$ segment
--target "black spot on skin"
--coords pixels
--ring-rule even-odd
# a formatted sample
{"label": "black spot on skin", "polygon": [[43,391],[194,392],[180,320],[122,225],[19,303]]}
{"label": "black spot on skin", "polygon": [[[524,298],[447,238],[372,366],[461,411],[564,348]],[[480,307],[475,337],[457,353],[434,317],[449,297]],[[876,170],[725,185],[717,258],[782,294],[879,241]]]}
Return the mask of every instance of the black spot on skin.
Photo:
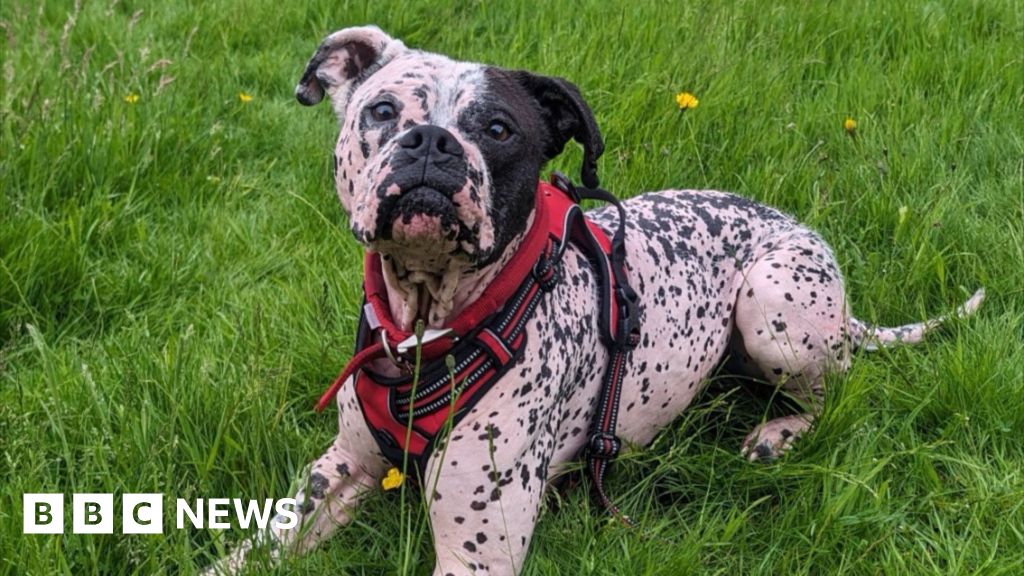
{"label": "black spot on skin", "polygon": [[768,444],[764,443],[759,443],[754,450],[760,460],[769,461],[774,460],[774,456],[771,449]]}
{"label": "black spot on skin", "polygon": [[793,434],[791,430],[785,428],[781,430],[780,434],[783,439],[787,439],[794,435]]}
{"label": "black spot on skin", "polygon": [[482,441],[493,440],[499,438],[501,434],[500,429],[492,424],[488,424],[485,433],[482,434],[477,438]]}
{"label": "black spot on skin", "polygon": [[420,85],[413,89],[412,93],[419,101],[420,106],[422,110],[426,111],[428,108],[428,94],[424,86]]}
{"label": "black spot on skin", "polygon": [[527,466],[521,466],[520,475],[522,482],[522,488],[525,490],[527,487],[531,476],[529,470]]}
{"label": "black spot on skin", "polygon": [[487,540],[487,536],[482,532],[478,532],[476,535],[476,541],[478,544],[482,544],[486,542]]}
{"label": "black spot on skin", "polygon": [[464,549],[472,553],[475,553],[477,549],[475,544],[474,543],[469,541],[465,541],[463,545]]}
{"label": "black spot on skin", "polygon": [[328,479],[319,473],[313,472],[310,477],[310,496],[315,499],[322,500],[325,495],[325,491],[329,485]]}
{"label": "black spot on skin", "polygon": [[487,505],[486,502],[480,501],[474,501],[470,503],[470,508],[475,511],[481,511],[485,509]]}
{"label": "black spot on skin", "polygon": [[784,321],[774,320],[773,319],[771,323],[776,332],[784,332],[787,326]]}
{"label": "black spot on skin", "polygon": [[455,515],[454,520],[456,523],[461,525],[462,524],[465,522],[465,518],[461,516],[456,516]]}
{"label": "black spot on skin", "polygon": [[345,477],[350,476],[349,468],[347,463],[343,463],[336,466],[336,471],[339,476]]}

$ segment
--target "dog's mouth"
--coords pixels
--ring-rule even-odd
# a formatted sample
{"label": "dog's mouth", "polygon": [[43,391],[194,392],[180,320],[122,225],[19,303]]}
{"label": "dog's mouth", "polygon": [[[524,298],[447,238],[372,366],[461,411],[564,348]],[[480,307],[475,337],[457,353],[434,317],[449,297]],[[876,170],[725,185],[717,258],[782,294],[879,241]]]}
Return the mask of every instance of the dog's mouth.
{"label": "dog's mouth", "polygon": [[423,242],[439,242],[446,245],[457,240],[461,227],[455,206],[449,196],[430,186],[420,185],[403,191],[400,195],[390,198],[389,206],[382,206],[381,234],[379,238],[402,244],[409,244]]}

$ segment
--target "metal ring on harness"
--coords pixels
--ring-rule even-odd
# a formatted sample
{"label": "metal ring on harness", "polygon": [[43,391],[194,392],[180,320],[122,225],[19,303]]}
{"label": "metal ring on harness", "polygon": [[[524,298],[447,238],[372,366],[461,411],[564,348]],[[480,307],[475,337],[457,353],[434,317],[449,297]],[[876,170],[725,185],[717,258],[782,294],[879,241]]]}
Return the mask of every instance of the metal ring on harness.
{"label": "metal ring on harness", "polygon": [[394,365],[398,366],[402,366],[404,364],[400,360],[395,357],[388,342],[387,334],[386,329],[381,328],[381,340],[384,352],[386,356]]}

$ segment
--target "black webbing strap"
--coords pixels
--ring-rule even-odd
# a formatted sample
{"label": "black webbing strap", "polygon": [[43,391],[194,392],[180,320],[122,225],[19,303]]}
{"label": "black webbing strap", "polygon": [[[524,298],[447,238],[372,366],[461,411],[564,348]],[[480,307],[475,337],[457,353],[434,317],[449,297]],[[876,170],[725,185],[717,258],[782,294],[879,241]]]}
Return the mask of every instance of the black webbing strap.
{"label": "black webbing strap", "polygon": [[[614,298],[611,305],[616,307],[617,323],[611,336],[609,362],[603,377],[597,412],[592,421],[588,443],[586,448],[587,466],[598,500],[604,508],[624,523],[631,526],[633,522],[620,512],[607,495],[604,486],[604,478],[610,463],[620,452],[621,442],[615,433],[616,429],[624,375],[630,354],[639,342],[638,296],[629,283],[625,267],[625,241],[626,213],[620,201],[610,193],[600,188],[576,188],[563,175],[556,173],[553,182],[578,200],[590,199],[608,202],[617,208],[619,219],[618,225],[612,236],[610,253],[608,258],[613,279]],[[609,307],[601,310],[603,316],[611,315]],[[603,324],[611,326],[610,318],[603,318]]]}

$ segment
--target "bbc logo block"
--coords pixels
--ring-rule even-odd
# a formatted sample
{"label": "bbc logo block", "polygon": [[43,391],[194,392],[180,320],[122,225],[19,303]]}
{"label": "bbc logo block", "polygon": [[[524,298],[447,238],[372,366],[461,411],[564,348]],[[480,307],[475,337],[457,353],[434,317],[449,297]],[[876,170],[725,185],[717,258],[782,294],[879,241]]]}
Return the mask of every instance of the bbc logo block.
{"label": "bbc logo block", "polygon": [[[105,493],[72,494],[72,507],[71,512],[72,532],[76,534],[114,534],[114,519],[117,514],[113,494]],[[23,534],[63,534],[65,521],[64,506],[64,495],[59,493],[23,494]],[[121,534],[161,534],[163,530],[163,494],[124,494],[121,503]]]}
{"label": "bbc logo block", "polygon": [[79,534],[113,534],[113,494],[84,493],[86,494],[73,494],[72,508],[73,532]]}
{"label": "bbc logo block", "polygon": [[124,494],[122,500],[122,531],[126,534],[161,534],[163,530],[163,495],[158,493],[148,494]]}
{"label": "bbc logo block", "polygon": [[62,534],[64,530],[64,494],[42,493],[44,494],[23,494],[23,533],[28,534]]}

